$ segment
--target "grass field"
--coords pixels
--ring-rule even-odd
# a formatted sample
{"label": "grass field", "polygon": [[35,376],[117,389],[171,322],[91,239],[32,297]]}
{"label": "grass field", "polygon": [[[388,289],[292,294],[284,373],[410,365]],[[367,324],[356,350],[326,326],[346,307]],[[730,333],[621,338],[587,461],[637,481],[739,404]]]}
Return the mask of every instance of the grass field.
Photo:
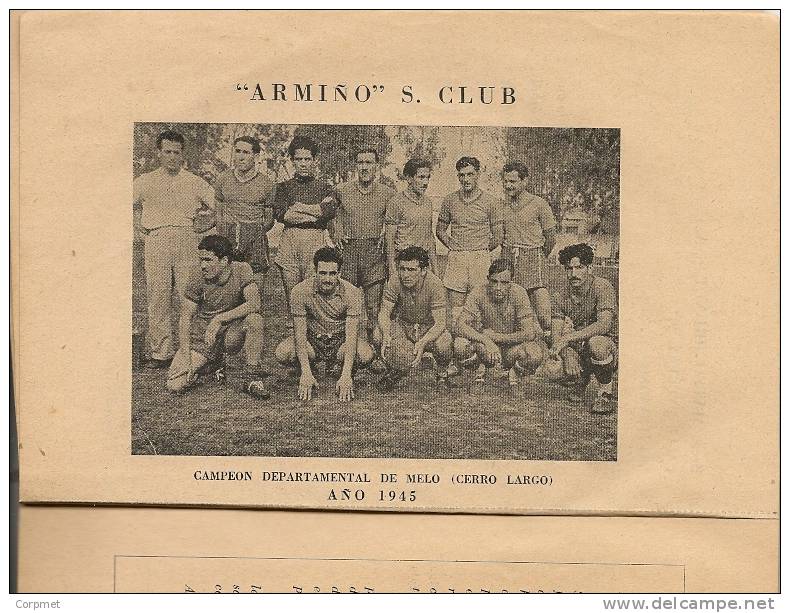
{"label": "grass field", "polygon": [[[321,387],[318,399],[303,403],[296,398],[297,377],[278,367],[272,358],[275,345],[287,334],[283,292],[273,270],[266,276],[264,316],[269,337],[264,357],[264,366],[274,374],[266,379],[273,396],[265,401],[254,399],[228,386],[210,382],[181,396],[165,391],[166,372],[135,369],[133,374],[131,435],[133,454],[185,455],[286,456],[576,460],[617,460],[617,411],[608,415],[591,415],[588,406],[565,401],[566,389],[536,378],[511,392],[506,380],[498,379],[481,389],[467,390],[462,376],[455,379],[460,385],[449,394],[436,391],[431,368],[420,369],[387,394],[376,389],[375,376],[363,371],[355,379],[356,401],[340,404],[334,396],[334,380],[319,376]],[[135,311],[141,313],[143,280],[137,272],[134,281]],[[562,270],[552,271],[552,285],[562,283]],[[230,368],[241,366],[233,359]]]}

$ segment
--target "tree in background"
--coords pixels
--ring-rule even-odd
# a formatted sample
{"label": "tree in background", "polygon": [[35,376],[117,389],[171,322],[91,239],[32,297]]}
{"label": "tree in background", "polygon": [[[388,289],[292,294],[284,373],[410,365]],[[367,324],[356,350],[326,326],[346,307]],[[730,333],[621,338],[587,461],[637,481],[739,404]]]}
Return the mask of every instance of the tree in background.
{"label": "tree in background", "polygon": [[526,163],[529,169],[533,191],[547,200],[553,209],[558,220],[569,210],[580,209],[589,214],[594,221],[597,230],[611,234],[619,234],[620,174],[620,129],[564,128],[512,128],[508,130],[507,147],[509,157]]}

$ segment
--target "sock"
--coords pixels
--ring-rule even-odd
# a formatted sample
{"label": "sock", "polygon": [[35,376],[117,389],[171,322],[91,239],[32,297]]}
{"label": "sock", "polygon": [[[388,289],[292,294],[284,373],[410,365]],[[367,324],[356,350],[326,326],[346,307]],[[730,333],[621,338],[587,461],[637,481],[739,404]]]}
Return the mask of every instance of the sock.
{"label": "sock", "polygon": [[612,382],[611,379],[609,382],[601,385],[598,391],[598,397],[605,395],[603,394],[613,395]]}

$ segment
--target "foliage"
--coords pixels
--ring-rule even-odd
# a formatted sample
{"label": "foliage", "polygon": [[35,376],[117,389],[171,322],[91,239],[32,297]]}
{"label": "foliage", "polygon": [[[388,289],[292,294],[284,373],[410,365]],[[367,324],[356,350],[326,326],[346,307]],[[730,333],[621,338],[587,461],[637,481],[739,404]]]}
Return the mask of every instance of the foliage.
{"label": "foliage", "polygon": [[558,219],[569,210],[579,208],[600,218],[605,230],[614,233],[619,233],[620,129],[608,129],[511,128],[508,135],[508,154],[511,159],[524,161],[529,168],[531,188],[550,203]]}

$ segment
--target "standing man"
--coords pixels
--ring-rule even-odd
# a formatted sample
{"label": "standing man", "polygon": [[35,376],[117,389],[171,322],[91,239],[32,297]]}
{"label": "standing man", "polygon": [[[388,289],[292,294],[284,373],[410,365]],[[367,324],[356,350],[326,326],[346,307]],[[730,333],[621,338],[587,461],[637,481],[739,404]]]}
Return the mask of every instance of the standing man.
{"label": "standing man", "polygon": [[294,334],[281,342],[276,349],[275,358],[282,364],[301,367],[298,396],[302,400],[309,400],[318,386],[312,367],[316,362],[324,362],[327,372],[340,375],[335,389],[342,402],[354,399],[352,371],[356,359],[361,365],[369,363],[373,357],[373,350],[367,341],[358,334],[363,311],[361,290],[339,277],[343,258],[335,248],[323,247],[314,252],[315,276],[309,277],[295,286],[291,294],[290,310],[294,320]]}
{"label": "standing man", "polygon": [[501,366],[510,371],[510,386],[518,385],[518,372],[533,372],[543,360],[545,346],[542,340],[537,338],[537,330],[532,309],[525,289],[513,282],[513,263],[506,259],[496,259],[490,264],[486,284],[474,288],[468,295],[458,321],[457,332],[454,343],[456,355],[466,367],[474,366],[479,358],[486,369],[478,375],[477,382],[484,382],[491,368]]}
{"label": "standing man", "polygon": [[159,155],[160,167],[135,179],[133,185],[133,203],[142,205],[142,213],[137,229],[144,236],[144,265],[146,274],[150,355],[144,364],[150,368],[168,368],[175,353],[172,314],[173,281],[179,296],[183,295],[200,238],[193,229],[193,221],[199,209],[214,209],[214,192],[206,181],[183,168],[185,139],[180,133],[169,130],[159,134],[156,142]]}
{"label": "standing man", "polygon": [[396,256],[398,252],[410,246],[420,247],[428,252],[431,263],[431,269],[435,270],[436,245],[433,230],[433,206],[430,198],[425,195],[431,176],[431,166],[428,161],[414,158],[407,161],[402,172],[408,185],[404,191],[395,195],[389,202],[385,217],[385,232],[389,277],[393,278],[397,276]]}
{"label": "standing man", "polygon": [[271,197],[273,185],[266,175],[258,171],[256,161],[261,149],[259,141],[251,136],[242,136],[235,139],[233,145],[233,167],[220,176],[215,185],[215,191],[217,206],[217,230],[219,234],[228,238],[235,249],[236,257],[250,265],[260,288],[263,289],[263,276],[270,266],[267,233],[275,225],[271,207],[266,206],[267,200]]}
{"label": "standing man", "polygon": [[446,328],[446,292],[440,279],[429,269],[429,254],[424,248],[411,246],[400,251],[397,255],[397,275],[390,278],[384,290],[383,303],[378,317],[377,342],[382,346],[382,353],[388,369],[380,383],[385,390],[390,390],[412,368],[418,367],[426,351],[432,353],[437,365],[437,383],[444,388],[448,388],[447,367],[452,356],[452,339]]}
{"label": "standing man", "polygon": [[608,280],[593,275],[592,266],[594,255],[592,247],[584,243],[567,246],[559,252],[559,260],[566,270],[568,283],[562,294],[554,296],[552,312],[552,338],[551,357],[561,357],[565,376],[577,381],[577,387],[571,399],[576,400],[584,393],[592,375],[601,384],[591,408],[593,413],[601,414],[611,412],[615,409],[612,381],[617,364],[616,323],[616,298],[614,288]]}
{"label": "standing man", "polygon": [[507,255],[514,263],[516,282],[526,289],[545,338],[551,335],[551,300],[547,285],[547,258],[554,248],[556,239],[556,222],[552,211],[546,200],[527,191],[528,170],[525,164],[518,162],[504,164],[503,171],[503,187],[506,194],[506,201],[503,208],[504,228],[503,255]]}
{"label": "standing man", "polygon": [[302,136],[295,136],[287,150],[294,166],[294,177],[276,185],[273,203],[275,219],[285,225],[281,237],[275,262],[280,269],[287,304],[290,304],[290,295],[296,285],[314,273],[313,256],[317,250],[326,245],[325,231],[330,221],[335,217],[337,202],[334,190],[329,184],[316,178],[318,146],[312,139]]}
{"label": "standing man", "polygon": [[334,228],[333,242],[342,250],[343,261],[341,277],[364,291],[369,339],[375,324],[380,307],[383,286],[387,273],[384,251],[384,224],[387,204],[396,191],[378,181],[379,159],[376,149],[367,148],[357,152],[353,158],[356,164],[357,179],[338,186],[337,193],[339,203]]}
{"label": "standing man", "polygon": [[179,328],[179,348],[171,364],[166,387],[171,391],[182,392],[196,384],[200,375],[224,373],[224,353],[234,354],[244,349],[245,365],[238,384],[239,389],[257,398],[268,399],[269,393],[261,379],[261,359],[263,347],[263,319],[260,313],[260,292],[253,278],[252,269],[248,263],[232,261],[233,246],[227,237],[211,235],[203,238],[198,247],[200,268],[194,268],[184,291]]}
{"label": "standing man", "polygon": [[[462,157],[457,161],[456,166],[460,189],[448,195],[442,204],[437,225],[437,237],[449,250],[444,285],[447,289],[451,320],[448,328],[454,333],[454,322],[464,305],[467,295],[473,287],[485,284],[491,260],[490,252],[501,244],[503,235],[502,209],[501,204],[494,196],[478,188],[480,161],[473,157]],[[458,372],[454,364],[450,371]]]}

